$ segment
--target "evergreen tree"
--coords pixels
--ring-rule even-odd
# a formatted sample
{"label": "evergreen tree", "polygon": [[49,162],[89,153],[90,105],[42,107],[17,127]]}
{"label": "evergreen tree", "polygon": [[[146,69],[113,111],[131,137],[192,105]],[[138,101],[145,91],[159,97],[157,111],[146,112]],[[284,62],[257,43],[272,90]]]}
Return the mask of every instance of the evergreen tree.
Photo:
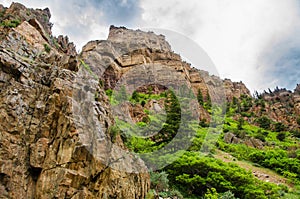
{"label": "evergreen tree", "polygon": [[139,102],[139,96],[137,91],[134,91],[132,94],[132,95],[131,99],[135,102]]}
{"label": "evergreen tree", "polygon": [[238,127],[237,125],[238,130],[242,130],[243,129],[244,119],[243,118],[239,118],[238,121]]}
{"label": "evergreen tree", "polygon": [[201,91],[202,90],[198,89],[197,98],[199,105],[203,106],[204,102],[203,100],[203,96]]}
{"label": "evergreen tree", "polygon": [[158,145],[165,142],[169,142],[176,134],[180,126],[181,118],[181,111],[180,104],[175,94],[171,89],[167,93],[167,97],[165,101],[165,111],[166,109],[167,116],[165,124],[158,134],[155,136],[153,141],[155,141]]}
{"label": "evergreen tree", "polygon": [[209,91],[207,91],[206,103],[206,107],[207,109],[211,109],[212,105],[211,98],[209,94]]}

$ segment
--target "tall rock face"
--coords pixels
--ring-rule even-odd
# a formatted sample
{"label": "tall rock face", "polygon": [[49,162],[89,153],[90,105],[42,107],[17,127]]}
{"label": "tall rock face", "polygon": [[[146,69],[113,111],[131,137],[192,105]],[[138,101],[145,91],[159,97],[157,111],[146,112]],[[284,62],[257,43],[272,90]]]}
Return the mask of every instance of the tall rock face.
{"label": "tall rock face", "polygon": [[[98,76],[104,80],[105,89],[111,88],[115,88],[122,78],[126,77],[126,75],[131,75],[131,77],[127,78],[128,82],[123,82],[129,87],[134,84],[130,80],[136,80],[145,81],[145,83],[149,83],[149,81],[157,81],[156,84],[166,84],[176,86],[178,83],[173,75],[177,76],[182,82],[190,84],[185,78],[188,76],[187,64],[181,61],[180,56],[171,51],[170,45],[165,40],[164,36],[155,34],[151,32],[144,32],[139,30],[135,31],[127,29],[123,27],[118,28],[111,25],[108,40],[97,41],[93,41],[84,46],[81,55],[84,61]],[[145,71],[149,69],[147,76],[141,76],[139,68],[140,69]],[[150,66],[151,64],[153,68],[144,69],[145,67]],[[132,88],[129,92],[133,92]],[[138,84],[140,82],[133,82]]]}
{"label": "tall rock face", "polygon": [[[213,102],[220,102],[231,101],[234,96],[238,98],[243,95],[251,96],[249,91],[243,83],[235,83],[227,79],[223,80],[216,76],[211,75],[207,72],[195,68],[181,59],[180,55],[174,53],[163,35],[157,35],[152,32],[146,32],[139,30],[134,31],[123,27],[119,27],[111,26],[108,39],[99,41],[92,41],[84,46],[81,55],[82,60],[96,73],[99,78],[103,80],[105,89],[119,90],[122,85],[126,87],[128,93],[130,94],[135,90],[139,90],[147,85],[151,85],[153,90],[162,90],[171,88],[180,90],[181,87],[191,90],[196,97],[200,90],[206,100],[209,94]],[[210,120],[210,116],[206,110],[199,106],[195,106],[195,111],[199,113],[201,119]]]}
{"label": "tall rock face", "polygon": [[[144,198],[149,188],[149,176],[146,168],[142,161],[130,155],[120,158],[117,150],[126,150],[120,137],[112,138],[111,127],[115,123],[110,110],[110,105],[103,89],[96,79],[90,79],[77,75],[81,68],[79,58],[73,44],[68,41],[67,37],[60,36],[56,38],[51,35],[50,14],[49,9],[41,10],[28,9],[20,4],[13,3],[10,8],[0,7],[1,15],[0,38],[0,158],[0,192],[1,198],[101,198]],[[86,87],[89,90],[94,90],[96,95],[90,103],[89,109],[80,108],[82,101],[77,96],[85,92]],[[93,115],[92,121],[97,123],[97,128],[88,129],[89,125],[87,119],[89,115]],[[118,159],[123,159],[127,160],[119,163]],[[126,166],[127,171],[121,170]]]}

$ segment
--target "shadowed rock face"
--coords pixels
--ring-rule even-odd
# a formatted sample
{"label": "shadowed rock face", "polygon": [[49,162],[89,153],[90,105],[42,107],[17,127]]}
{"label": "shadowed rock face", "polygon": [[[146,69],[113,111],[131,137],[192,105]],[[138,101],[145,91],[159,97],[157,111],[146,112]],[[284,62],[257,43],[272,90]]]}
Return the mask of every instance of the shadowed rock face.
{"label": "shadowed rock face", "polygon": [[[0,27],[1,36],[0,45],[0,163],[0,195],[5,198],[140,198],[144,198],[149,188],[149,176],[146,168],[142,161],[129,155],[122,157],[125,161],[120,161],[120,151],[125,149],[121,139],[118,135],[111,143],[112,138],[109,129],[114,123],[110,110],[110,105],[102,88],[95,79],[80,79],[86,76],[79,76],[80,68],[76,51],[73,44],[68,41],[67,37],[54,38],[51,34],[50,13],[48,9],[42,10],[27,9],[20,4],[12,4],[10,8],[0,7],[0,11],[4,13],[2,19],[10,20],[8,16],[20,19],[20,25],[14,28]],[[86,85],[90,85],[87,89],[97,91],[97,99],[93,98],[88,109],[80,108],[81,98],[75,97],[85,91]],[[89,129],[88,119],[82,120],[85,116],[93,115],[91,122],[96,122],[99,129],[94,128]],[[82,112],[78,113],[78,107]],[[127,173],[123,170],[125,166]]]}

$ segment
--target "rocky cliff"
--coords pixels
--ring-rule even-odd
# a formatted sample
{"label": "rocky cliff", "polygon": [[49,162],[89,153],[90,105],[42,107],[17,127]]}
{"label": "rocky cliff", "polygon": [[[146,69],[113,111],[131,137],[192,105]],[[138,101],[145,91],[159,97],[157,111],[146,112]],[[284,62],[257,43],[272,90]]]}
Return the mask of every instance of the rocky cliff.
{"label": "rocky cliff", "polygon": [[251,109],[257,116],[265,115],[274,121],[283,123],[287,128],[285,129],[295,130],[299,129],[300,123],[296,121],[300,119],[300,100],[299,85],[293,90],[295,91],[290,91],[286,89],[279,89],[278,87],[273,90],[269,89],[269,92],[266,91],[257,97],[263,99],[264,103],[263,105],[259,105],[255,106]]}
{"label": "rocky cliff", "polygon": [[[60,36],[56,38],[51,35],[50,13],[48,9],[42,10],[27,9],[20,4],[14,3],[8,8],[0,7],[1,16],[0,37],[0,163],[0,192],[1,198],[115,198],[144,198],[149,188],[149,176],[143,163],[135,157],[129,156],[123,157],[124,161],[120,163],[118,150],[125,149],[121,140],[118,136],[113,141],[111,129],[114,123],[107,97],[97,79],[88,79],[80,81],[85,76],[78,76],[81,67],[79,62],[81,58],[77,54],[73,44],[68,42],[67,37]],[[90,110],[85,110],[80,97],[75,97],[85,92],[86,85],[90,85],[88,89],[94,89],[97,93],[97,97],[90,102]],[[87,115],[93,115],[92,120],[97,123],[99,129],[87,129],[89,119]],[[122,169],[126,166],[126,171]]]}

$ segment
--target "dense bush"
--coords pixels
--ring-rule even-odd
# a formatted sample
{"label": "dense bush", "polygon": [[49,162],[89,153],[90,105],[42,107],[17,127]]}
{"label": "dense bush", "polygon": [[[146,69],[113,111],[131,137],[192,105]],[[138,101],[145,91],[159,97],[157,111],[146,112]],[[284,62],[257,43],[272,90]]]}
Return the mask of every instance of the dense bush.
{"label": "dense bush", "polygon": [[274,124],[274,131],[276,132],[280,132],[285,130],[286,128],[284,124],[279,122],[278,122]]}
{"label": "dense bush", "polygon": [[248,96],[244,95],[242,95],[241,98],[241,112],[245,112],[249,111],[252,106],[252,98]]}
{"label": "dense bush", "polygon": [[199,156],[199,153],[193,152],[187,152],[183,156],[167,167],[167,171],[169,174],[169,181],[183,188],[186,194],[205,195],[208,189],[215,188],[217,192],[222,193],[226,192],[230,190],[239,198],[275,198],[279,197],[279,192],[280,188],[274,185],[260,181],[253,176],[251,172],[248,172],[234,164],[228,164],[210,157],[203,157]]}
{"label": "dense bush", "polygon": [[168,174],[165,172],[150,172],[151,188],[152,190],[153,188],[156,192],[157,193],[161,192],[167,189],[168,187],[169,189],[169,185],[168,183],[169,181],[167,177],[168,177]]}
{"label": "dense bush", "polygon": [[283,141],[284,141],[284,140],[286,137],[286,133],[284,132],[279,132],[276,137],[278,140]]}
{"label": "dense bush", "polygon": [[44,46],[44,48],[45,52],[50,53],[51,49],[51,47],[49,45],[45,43]]}
{"label": "dense bush", "polygon": [[264,167],[272,169],[279,173],[283,175],[286,173],[284,172],[289,172],[297,175],[294,177],[299,179],[300,175],[300,160],[293,158],[289,158],[287,152],[283,150],[272,150],[264,151],[256,150],[256,151],[250,154],[248,159],[255,163],[257,163]]}
{"label": "dense bush", "polygon": [[268,130],[270,129],[271,121],[268,117],[264,116],[261,117],[256,119],[256,121],[261,128]]}
{"label": "dense bush", "polygon": [[0,21],[0,26],[6,27],[9,28],[14,28],[18,26],[20,24],[20,20],[16,19],[12,19],[14,20],[5,20],[1,22]]}
{"label": "dense bush", "polygon": [[292,135],[298,138],[300,138],[300,130],[292,130],[291,133]]}

